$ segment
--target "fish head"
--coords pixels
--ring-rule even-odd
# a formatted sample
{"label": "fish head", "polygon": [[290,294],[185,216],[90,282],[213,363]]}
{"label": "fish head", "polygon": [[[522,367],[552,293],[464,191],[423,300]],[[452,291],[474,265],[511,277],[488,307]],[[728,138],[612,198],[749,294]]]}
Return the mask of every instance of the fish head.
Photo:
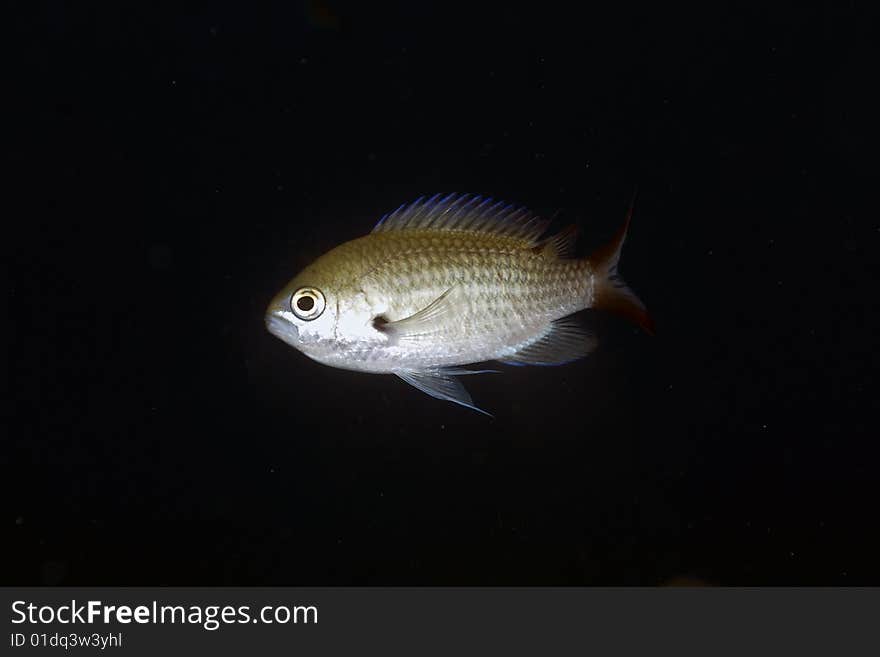
{"label": "fish head", "polygon": [[340,267],[338,254],[330,252],[305,269],[287,284],[270,302],[265,313],[265,323],[269,332],[316,361],[338,367],[358,369],[356,361],[364,356],[370,346],[386,341],[388,337],[376,328],[374,320],[378,312],[374,303],[368,303],[365,292],[356,282],[356,278],[344,266]]}
{"label": "fish head", "polygon": [[323,281],[301,274],[292,280],[270,301],[265,314],[265,323],[269,332],[293,347],[308,354],[329,347],[334,339],[336,332],[337,301],[333,292]]}

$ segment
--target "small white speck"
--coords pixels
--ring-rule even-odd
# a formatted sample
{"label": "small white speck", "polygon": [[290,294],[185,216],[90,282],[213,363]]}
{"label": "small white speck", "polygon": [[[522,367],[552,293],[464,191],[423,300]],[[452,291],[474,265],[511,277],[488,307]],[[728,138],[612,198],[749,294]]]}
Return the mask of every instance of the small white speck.
{"label": "small white speck", "polygon": [[300,66],[301,65],[304,65],[308,63],[308,59],[305,57],[301,57],[299,61]]}
{"label": "small white speck", "polygon": [[171,80],[170,84],[173,86],[175,86],[177,84],[176,80]]}
{"label": "small white speck", "polygon": [[765,429],[767,429],[767,424],[762,424],[762,428]]}

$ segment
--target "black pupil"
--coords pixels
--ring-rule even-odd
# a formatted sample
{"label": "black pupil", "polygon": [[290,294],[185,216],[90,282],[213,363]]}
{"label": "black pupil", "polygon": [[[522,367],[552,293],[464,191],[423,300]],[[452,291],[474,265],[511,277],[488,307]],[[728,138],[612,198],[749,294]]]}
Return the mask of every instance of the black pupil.
{"label": "black pupil", "polygon": [[296,303],[298,309],[304,312],[308,312],[312,310],[315,304],[314,302],[314,298],[310,296],[301,296]]}

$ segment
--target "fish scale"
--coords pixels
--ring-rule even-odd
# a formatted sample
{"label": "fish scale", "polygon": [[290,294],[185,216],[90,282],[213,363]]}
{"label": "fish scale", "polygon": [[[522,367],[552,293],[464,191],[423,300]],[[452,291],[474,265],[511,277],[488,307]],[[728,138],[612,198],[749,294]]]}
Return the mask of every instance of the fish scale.
{"label": "fish scale", "polygon": [[431,395],[477,409],[457,377],[467,372],[461,366],[495,359],[512,364],[559,364],[586,355],[595,345],[587,331],[569,316],[589,307],[604,308],[626,315],[649,330],[653,327],[642,304],[620,279],[616,267],[630,217],[610,244],[586,259],[567,258],[576,232],[569,230],[542,240],[547,223],[526,210],[467,195],[437,196],[405,206],[385,217],[370,234],[338,246],[304,269],[271,302],[266,314],[268,330],[318,362],[340,368],[397,375]]}
{"label": "fish scale", "polygon": [[[436,336],[442,340],[469,339],[480,334],[482,324],[494,317],[487,310],[503,313],[537,329],[551,320],[589,306],[589,264],[583,261],[551,260],[511,239],[499,249],[479,247],[480,235],[464,241],[460,235],[447,235],[445,242],[429,248],[419,246],[426,238],[417,231],[410,231],[388,244],[381,234],[362,239],[371,240],[365,251],[373,249],[386,255],[387,261],[372,273],[367,284],[371,295],[387,297],[387,319],[394,321],[411,315],[454,285],[463,302],[459,312],[436,324]],[[492,359],[496,354],[472,349],[469,362]],[[498,280],[505,281],[505,272],[510,278],[507,286],[499,287]]]}

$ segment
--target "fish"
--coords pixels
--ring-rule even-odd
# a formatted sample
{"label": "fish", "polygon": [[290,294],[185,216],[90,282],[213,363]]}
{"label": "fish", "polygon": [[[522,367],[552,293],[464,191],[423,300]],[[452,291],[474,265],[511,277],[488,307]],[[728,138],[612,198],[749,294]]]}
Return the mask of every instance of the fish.
{"label": "fish", "polygon": [[489,415],[476,405],[460,380],[462,376],[497,371],[465,367],[493,360],[508,365],[562,365],[583,357],[596,348],[596,337],[574,314],[585,309],[605,310],[624,316],[652,335],[655,326],[641,300],[625,285],[617,267],[632,215],[631,203],[624,222],[610,241],[586,258],[573,257],[578,231],[575,224],[546,237],[550,222],[526,208],[479,195],[454,193],[420,198],[384,216],[368,234],[335,247],[306,267],[273,297],[264,313],[267,331],[315,361],[332,367],[363,372],[393,374],[428,395]]}

